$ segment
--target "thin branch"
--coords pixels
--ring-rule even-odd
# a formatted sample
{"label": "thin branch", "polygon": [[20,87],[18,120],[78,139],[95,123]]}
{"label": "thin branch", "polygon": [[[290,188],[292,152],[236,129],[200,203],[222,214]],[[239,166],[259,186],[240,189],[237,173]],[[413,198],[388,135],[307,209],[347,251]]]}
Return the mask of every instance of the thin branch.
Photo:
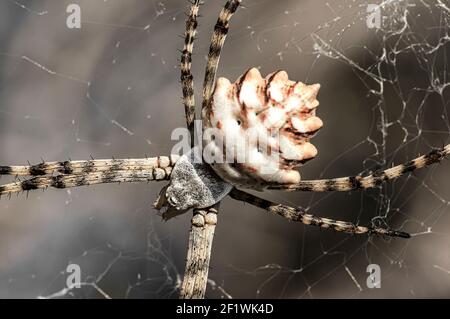
{"label": "thin branch", "polygon": [[374,234],[392,237],[410,238],[409,233],[378,227],[373,227],[359,226],[349,222],[329,219],[308,214],[301,209],[288,206],[272,202],[242,191],[235,189],[233,189],[230,195],[233,199],[246,202],[275,214],[283,217],[291,221],[303,223],[303,224],[317,226],[326,229],[330,229],[339,232],[343,232],[353,234]]}

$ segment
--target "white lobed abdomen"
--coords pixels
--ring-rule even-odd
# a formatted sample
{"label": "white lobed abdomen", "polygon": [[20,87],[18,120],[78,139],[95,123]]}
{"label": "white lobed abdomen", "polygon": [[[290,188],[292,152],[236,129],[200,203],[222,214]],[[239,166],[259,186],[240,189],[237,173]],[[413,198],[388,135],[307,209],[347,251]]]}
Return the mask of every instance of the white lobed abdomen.
{"label": "white lobed abdomen", "polygon": [[251,68],[233,84],[227,78],[218,78],[216,85],[211,106],[203,117],[204,127],[204,160],[209,163],[214,170],[220,177],[238,187],[262,189],[270,185],[299,183],[300,175],[297,168],[304,163],[317,155],[317,149],[308,141],[322,127],[323,123],[315,114],[315,110],[319,104],[316,98],[320,85],[316,84],[310,85],[289,80],[286,71],[277,71],[263,78],[257,68]]}

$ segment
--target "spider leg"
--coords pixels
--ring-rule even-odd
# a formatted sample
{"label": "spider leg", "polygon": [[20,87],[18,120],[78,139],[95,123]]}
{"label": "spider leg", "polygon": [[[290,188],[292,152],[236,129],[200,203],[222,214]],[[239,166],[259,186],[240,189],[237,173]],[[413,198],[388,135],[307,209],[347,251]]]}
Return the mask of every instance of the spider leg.
{"label": "spider leg", "polygon": [[449,144],[442,148],[433,150],[427,154],[416,158],[403,164],[398,165],[391,168],[377,171],[367,176],[356,176],[317,180],[309,180],[301,181],[297,184],[285,185],[272,185],[267,188],[291,191],[310,191],[315,192],[338,191],[350,191],[358,189],[363,189],[372,188],[385,182],[396,179],[408,173],[428,166],[432,164],[440,162],[450,154],[450,144]]}
{"label": "spider leg", "polygon": [[117,171],[74,174],[64,174],[52,176],[38,176],[26,180],[13,182],[8,184],[0,185],[0,196],[6,194],[10,195],[14,193],[18,193],[31,190],[44,189],[51,187],[60,189],[67,188],[108,183],[135,182],[142,182],[168,180],[170,178],[171,166],[167,168],[156,168],[148,170]]}
{"label": "spider leg", "polygon": [[212,95],[214,88],[214,84],[217,70],[220,58],[220,54],[228,32],[229,26],[229,22],[232,16],[236,11],[242,0],[228,0],[221,12],[214,28],[209,51],[203,86],[203,94],[202,111],[203,113],[208,112]]}
{"label": "spider leg", "polygon": [[165,168],[171,166],[173,166],[178,159],[179,155],[172,155],[169,157],[163,156],[141,159],[113,159],[97,160],[75,161],[51,162],[44,162],[36,165],[16,166],[0,166],[0,175],[31,176],[36,176],[51,175],[55,173],[62,174],[72,174],[76,175],[81,174],[98,173],[102,172],[111,173],[115,171],[131,171],[135,172],[140,171],[150,171],[156,168]]}
{"label": "spider leg", "polygon": [[246,202],[266,210],[272,213],[283,217],[291,221],[304,223],[302,224],[317,226],[326,229],[330,229],[339,232],[354,234],[374,234],[392,237],[410,238],[410,234],[405,232],[387,229],[378,227],[360,226],[344,221],[340,221],[308,214],[301,209],[288,206],[272,202],[242,191],[235,189],[233,189],[230,195],[233,199]]}
{"label": "spider leg", "polygon": [[189,15],[186,23],[185,40],[180,63],[183,98],[183,103],[185,107],[186,123],[191,135],[191,139],[193,142],[194,134],[195,105],[193,76],[191,73],[191,67],[193,47],[193,43],[196,37],[197,19],[199,7],[201,3],[201,0],[196,0],[191,4]]}

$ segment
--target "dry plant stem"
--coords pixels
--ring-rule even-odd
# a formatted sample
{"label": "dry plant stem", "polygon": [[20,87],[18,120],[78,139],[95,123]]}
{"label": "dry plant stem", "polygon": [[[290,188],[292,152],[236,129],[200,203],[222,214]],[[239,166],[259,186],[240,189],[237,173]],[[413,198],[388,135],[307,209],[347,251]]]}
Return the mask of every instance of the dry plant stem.
{"label": "dry plant stem", "polygon": [[194,211],[189,238],[189,244],[185,272],[180,294],[180,299],[203,299],[205,295],[208,277],[209,266],[214,233],[217,222],[218,204],[217,206],[206,209],[198,209]]}

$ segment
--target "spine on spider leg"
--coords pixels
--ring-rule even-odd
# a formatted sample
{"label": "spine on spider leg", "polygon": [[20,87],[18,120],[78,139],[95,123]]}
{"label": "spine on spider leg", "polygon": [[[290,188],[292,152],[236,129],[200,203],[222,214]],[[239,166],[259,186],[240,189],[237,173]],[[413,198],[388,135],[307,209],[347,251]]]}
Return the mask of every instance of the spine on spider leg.
{"label": "spine on spider leg", "polygon": [[203,86],[203,95],[202,112],[207,112],[209,107],[214,87],[214,83],[220,58],[220,54],[228,32],[230,19],[236,11],[242,0],[228,0],[220,14],[215,26],[208,55],[208,59]]}
{"label": "spine on spider leg", "polygon": [[36,165],[16,166],[0,166],[0,175],[29,176],[41,176],[55,174],[83,174],[103,172],[126,171],[146,171],[156,168],[163,168],[173,166],[180,156],[176,155],[171,155],[170,157],[162,156],[150,158],[136,159],[109,159],[91,160],[73,161],[51,162],[44,162]]}
{"label": "spine on spider leg", "polygon": [[180,62],[183,102],[185,107],[186,123],[191,135],[192,143],[194,136],[194,126],[195,110],[194,87],[193,77],[191,73],[191,68],[193,45],[196,36],[197,20],[198,12],[201,1],[199,0],[195,0],[192,4],[186,23],[185,40]]}
{"label": "spine on spider leg", "polygon": [[298,184],[269,186],[269,189],[281,189],[293,191],[310,191],[315,192],[338,191],[349,191],[359,189],[365,189],[372,188],[383,183],[383,182],[393,180],[406,174],[439,162],[450,155],[450,143],[443,148],[432,150],[428,154],[420,156],[412,160],[385,170],[379,170],[367,176],[358,176],[337,178],[320,180],[300,181]]}
{"label": "spine on spider leg", "polygon": [[300,209],[272,202],[238,190],[234,189],[230,194],[232,198],[249,203],[255,206],[266,210],[272,213],[283,217],[291,221],[300,222],[306,225],[310,225],[339,232],[343,232],[351,234],[373,234],[393,237],[410,238],[409,234],[404,232],[378,227],[373,227],[359,226],[349,222],[330,219],[309,214]]}

